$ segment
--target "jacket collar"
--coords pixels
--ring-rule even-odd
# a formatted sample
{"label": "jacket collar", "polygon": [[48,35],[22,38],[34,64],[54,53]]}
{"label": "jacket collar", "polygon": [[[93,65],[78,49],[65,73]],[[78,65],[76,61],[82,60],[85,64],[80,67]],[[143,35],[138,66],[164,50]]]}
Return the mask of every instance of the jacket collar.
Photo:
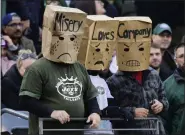
{"label": "jacket collar", "polygon": [[185,78],[183,77],[185,77],[182,72],[181,69],[177,68],[174,72],[174,77],[177,83],[181,82],[185,82]]}
{"label": "jacket collar", "polygon": [[[123,71],[119,71],[114,75],[119,76],[125,76],[131,79],[134,79],[135,80],[133,76],[132,76],[134,72]],[[143,73],[142,79],[143,81],[142,80],[143,84],[147,79],[148,76],[150,72],[154,71],[155,70],[149,67],[150,68],[142,71]]]}

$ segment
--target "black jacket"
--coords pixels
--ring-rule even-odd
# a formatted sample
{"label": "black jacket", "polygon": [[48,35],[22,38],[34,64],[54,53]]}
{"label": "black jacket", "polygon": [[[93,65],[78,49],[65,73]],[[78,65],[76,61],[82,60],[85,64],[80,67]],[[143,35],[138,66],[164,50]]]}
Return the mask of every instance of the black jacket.
{"label": "black jacket", "polygon": [[173,57],[174,57],[172,51],[170,51],[169,49],[165,51],[163,56],[162,61],[160,68],[159,76],[160,76],[162,81],[164,81],[170,76],[174,73],[175,69],[177,68]]}
{"label": "black jacket", "polygon": [[19,105],[19,92],[22,81],[22,77],[19,72],[16,66],[16,64],[14,64],[7,72],[3,78],[2,79],[1,85],[3,86],[1,86],[2,92],[1,90],[2,94],[1,92],[2,99],[1,99],[3,104],[8,108],[14,109],[15,110],[19,110],[21,109]]}

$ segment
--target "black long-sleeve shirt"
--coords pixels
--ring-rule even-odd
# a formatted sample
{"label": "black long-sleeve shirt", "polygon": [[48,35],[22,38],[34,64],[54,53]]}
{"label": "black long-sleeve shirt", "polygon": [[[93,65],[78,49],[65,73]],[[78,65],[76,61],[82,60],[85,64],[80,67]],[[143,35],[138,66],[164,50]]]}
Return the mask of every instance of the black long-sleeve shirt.
{"label": "black long-sleeve shirt", "polygon": [[[20,96],[20,104],[21,108],[30,112],[31,113],[36,115],[40,117],[50,117],[51,113],[55,110],[53,109],[48,106],[42,104],[38,99],[27,96]],[[91,99],[90,99],[85,106],[87,107],[86,110],[87,108],[88,115],[92,113],[96,113],[100,114],[100,111],[96,97]]]}

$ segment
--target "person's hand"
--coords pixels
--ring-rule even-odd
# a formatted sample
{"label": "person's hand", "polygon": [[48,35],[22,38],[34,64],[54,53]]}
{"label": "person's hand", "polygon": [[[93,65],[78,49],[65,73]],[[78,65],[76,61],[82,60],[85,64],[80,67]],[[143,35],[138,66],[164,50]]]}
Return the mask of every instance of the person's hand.
{"label": "person's hand", "polygon": [[136,108],[135,111],[135,117],[147,117],[148,115],[149,110],[144,108]]}
{"label": "person's hand", "polygon": [[151,108],[154,113],[155,114],[156,114],[160,113],[163,109],[163,104],[157,100],[155,98],[154,103],[151,107]]}
{"label": "person's hand", "polygon": [[88,123],[92,121],[92,125],[91,123],[90,128],[97,128],[99,126],[100,122],[101,118],[100,120],[100,115],[96,113],[92,113],[91,116],[90,114],[87,120],[87,124]]}
{"label": "person's hand", "polygon": [[9,45],[13,45],[13,41],[12,40],[9,36],[5,35],[4,34],[3,38],[8,44]]}
{"label": "person's hand", "polygon": [[60,124],[63,124],[70,121],[70,118],[69,114],[65,111],[59,110],[54,110],[51,114],[51,116],[50,117],[54,119],[58,120],[62,123]]}

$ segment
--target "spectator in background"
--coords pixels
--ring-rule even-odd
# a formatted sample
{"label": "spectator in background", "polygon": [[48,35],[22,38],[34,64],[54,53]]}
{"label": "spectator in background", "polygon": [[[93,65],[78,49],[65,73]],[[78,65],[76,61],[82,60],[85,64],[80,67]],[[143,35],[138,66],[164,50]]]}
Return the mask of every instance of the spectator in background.
{"label": "spectator in background", "polygon": [[15,64],[10,68],[2,79],[2,92],[1,90],[2,98],[2,103],[7,107],[5,108],[10,108],[15,110],[19,110],[21,109],[19,105],[19,92],[23,77],[24,74],[26,69],[36,60],[36,55],[30,50],[20,50],[19,53],[18,60],[17,58],[17,63]]}
{"label": "spectator in background", "polygon": [[102,15],[106,13],[106,10],[104,8],[104,3],[102,1],[98,0],[88,0],[82,1],[76,0],[72,0],[70,6],[70,7],[77,8],[85,12],[89,15]]}
{"label": "spectator in background", "polygon": [[185,86],[185,68],[184,55],[185,43],[180,43],[175,49],[175,60],[177,64],[177,68],[173,74],[166,80],[164,82],[164,86],[169,103],[170,104],[166,119],[167,121],[167,130],[169,133],[169,135],[176,135],[180,134],[182,129],[179,128],[184,127],[181,123],[182,119],[183,119],[183,115],[182,115],[185,111],[185,99],[184,101],[185,94],[184,90]]}
{"label": "spectator in background", "polygon": [[154,43],[164,51],[168,49],[171,43],[172,39],[172,31],[169,25],[165,23],[160,23],[162,24],[158,24],[153,30],[153,34],[152,39],[153,43]]}
{"label": "spectator in background", "polygon": [[44,10],[44,0],[6,0],[7,9],[7,13],[11,13],[13,12],[17,13],[20,17],[23,24],[23,35],[24,35],[28,38],[32,40],[34,43],[35,48],[37,53],[39,53],[41,50],[41,44],[39,40],[39,27],[43,26],[42,25],[42,18]]}
{"label": "spectator in background", "polygon": [[118,12],[118,16],[136,16],[137,15],[136,8],[134,2],[134,0],[114,0],[114,2],[113,3],[116,8]]}
{"label": "spectator in background", "polygon": [[6,0],[6,12],[7,14],[10,13],[14,12],[18,14],[20,17],[23,24],[23,31],[27,31],[30,27],[30,22],[28,13],[25,6],[24,5],[24,4],[26,0]]}
{"label": "spectator in background", "polygon": [[15,61],[9,59],[8,54],[8,46],[6,41],[2,38],[1,41],[1,77],[5,75],[6,72],[10,69],[13,64],[15,64]]}
{"label": "spectator in background", "polygon": [[105,14],[110,17],[118,17],[118,12],[115,6],[108,1],[110,0],[100,0],[104,3],[104,7],[106,11],[106,13]]}
{"label": "spectator in background", "polygon": [[15,51],[10,52],[9,55],[10,59],[16,60],[17,59],[18,51],[21,49],[29,49],[33,52],[35,53],[35,48],[33,44],[33,41],[29,39],[22,35],[23,34],[22,32],[23,28],[22,30],[23,24],[21,22],[21,18],[15,13],[10,13],[6,15],[5,15],[2,20],[2,26],[3,24],[2,29],[3,35],[9,36],[9,40],[12,40],[12,43],[19,48]]}
{"label": "spectator in background", "polygon": [[161,63],[162,61],[162,53],[160,47],[156,46],[155,46],[153,43],[150,49],[150,60],[149,58],[150,67],[151,67],[159,72]]}
{"label": "spectator in background", "polygon": [[70,7],[76,8],[80,9],[85,12],[89,15],[100,15],[104,14],[110,17],[117,17],[118,15],[117,9],[113,6],[115,5],[110,4],[109,1],[105,0],[87,0],[83,1],[75,0],[71,0],[70,5]]}
{"label": "spectator in background", "polygon": [[161,48],[162,54],[163,54],[161,66],[160,65],[160,70],[159,74],[161,78],[162,81],[166,80],[169,76],[173,74],[174,70],[176,69],[176,65],[174,59],[174,51],[172,51],[171,40],[172,42],[172,31],[169,25],[164,23],[160,23],[162,24],[159,24],[154,28],[153,33],[152,40],[155,45]]}

